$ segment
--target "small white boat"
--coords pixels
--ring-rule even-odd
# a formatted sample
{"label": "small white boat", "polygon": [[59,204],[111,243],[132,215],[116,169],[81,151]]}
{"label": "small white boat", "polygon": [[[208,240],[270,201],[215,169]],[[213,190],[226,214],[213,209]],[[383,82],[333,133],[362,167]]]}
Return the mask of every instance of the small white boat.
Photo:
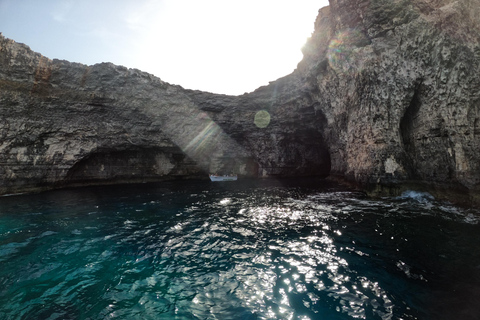
{"label": "small white boat", "polygon": [[211,175],[209,176],[211,181],[236,181],[237,179],[237,175]]}

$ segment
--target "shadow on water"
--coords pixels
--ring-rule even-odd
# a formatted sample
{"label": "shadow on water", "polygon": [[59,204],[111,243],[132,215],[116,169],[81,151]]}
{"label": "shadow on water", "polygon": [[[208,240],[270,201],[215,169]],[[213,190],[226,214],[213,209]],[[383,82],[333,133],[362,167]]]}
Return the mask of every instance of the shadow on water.
{"label": "shadow on water", "polygon": [[317,179],[289,180],[240,180],[236,182],[180,181],[135,185],[66,189],[33,195],[0,197],[0,318],[69,319],[356,319],[476,319],[480,313],[477,301],[480,291],[480,255],[476,247],[480,239],[477,211],[456,208],[436,201],[427,195],[412,193],[396,198],[373,200],[328,181]]}

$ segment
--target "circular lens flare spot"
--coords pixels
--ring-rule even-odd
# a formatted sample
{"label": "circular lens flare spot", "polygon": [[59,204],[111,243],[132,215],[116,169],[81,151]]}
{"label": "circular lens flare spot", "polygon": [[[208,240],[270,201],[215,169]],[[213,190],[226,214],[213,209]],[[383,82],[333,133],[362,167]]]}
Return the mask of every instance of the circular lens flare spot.
{"label": "circular lens flare spot", "polygon": [[336,34],[335,38],[333,38],[329,44],[327,54],[330,66],[337,72],[343,73],[359,71],[361,68],[362,61],[365,60],[364,51],[366,51],[361,49],[370,43],[364,34],[357,30],[353,29],[347,29]]}
{"label": "circular lens flare spot", "polygon": [[255,115],[254,120],[255,125],[259,128],[264,128],[268,126],[270,122],[271,118],[269,113],[265,110],[260,110],[262,111],[258,111]]}

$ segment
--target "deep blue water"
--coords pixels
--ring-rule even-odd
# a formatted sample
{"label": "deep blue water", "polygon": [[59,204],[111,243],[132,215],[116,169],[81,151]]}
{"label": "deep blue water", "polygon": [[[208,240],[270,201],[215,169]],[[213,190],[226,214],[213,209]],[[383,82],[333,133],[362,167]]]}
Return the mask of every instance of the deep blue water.
{"label": "deep blue water", "polygon": [[323,180],[255,180],[217,183],[206,181],[183,181],[138,185],[82,188],[0,198],[0,319],[312,319],[480,319],[480,215],[478,211],[462,209],[436,201],[427,194],[411,192],[397,198],[373,199]]}

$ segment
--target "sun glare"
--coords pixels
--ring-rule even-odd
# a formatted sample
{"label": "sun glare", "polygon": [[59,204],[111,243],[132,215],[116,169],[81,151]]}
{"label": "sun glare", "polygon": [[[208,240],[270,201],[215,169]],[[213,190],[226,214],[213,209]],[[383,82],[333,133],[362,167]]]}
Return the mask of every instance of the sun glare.
{"label": "sun glare", "polygon": [[324,1],[303,0],[294,2],[290,1],[258,1],[246,0],[241,3],[221,0],[208,0],[204,1],[167,1],[160,3],[148,2],[131,13],[129,20],[132,28],[138,30],[139,37],[135,40],[137,49],[133,57],[136,67],[142,70],[148,70],[168,82],[188,88],[218,93],[239,94],[252,91],[257,88],[292,72],[302,57],[301,48],[313,31],[315,18],[320,8],[329,4]]}
{"label": "sun glare", "polygon": [[80,1],[62,0],[40,1],[28,1],[0,0],[0,27],[5,36],[29,46],[34,50],[51,59],[60,59],[89,65],[104,62],[110,62],[150,73],[169,83],[180,85],[184,88],[235,95],[252,91],[292,72],[302,58],[301,49],[314,30],[314,23],[319,9],[329,4],[327,0],[246,0],[242,1],[220,0],[116,0],[114,5],[109,1],[84,0]]}

